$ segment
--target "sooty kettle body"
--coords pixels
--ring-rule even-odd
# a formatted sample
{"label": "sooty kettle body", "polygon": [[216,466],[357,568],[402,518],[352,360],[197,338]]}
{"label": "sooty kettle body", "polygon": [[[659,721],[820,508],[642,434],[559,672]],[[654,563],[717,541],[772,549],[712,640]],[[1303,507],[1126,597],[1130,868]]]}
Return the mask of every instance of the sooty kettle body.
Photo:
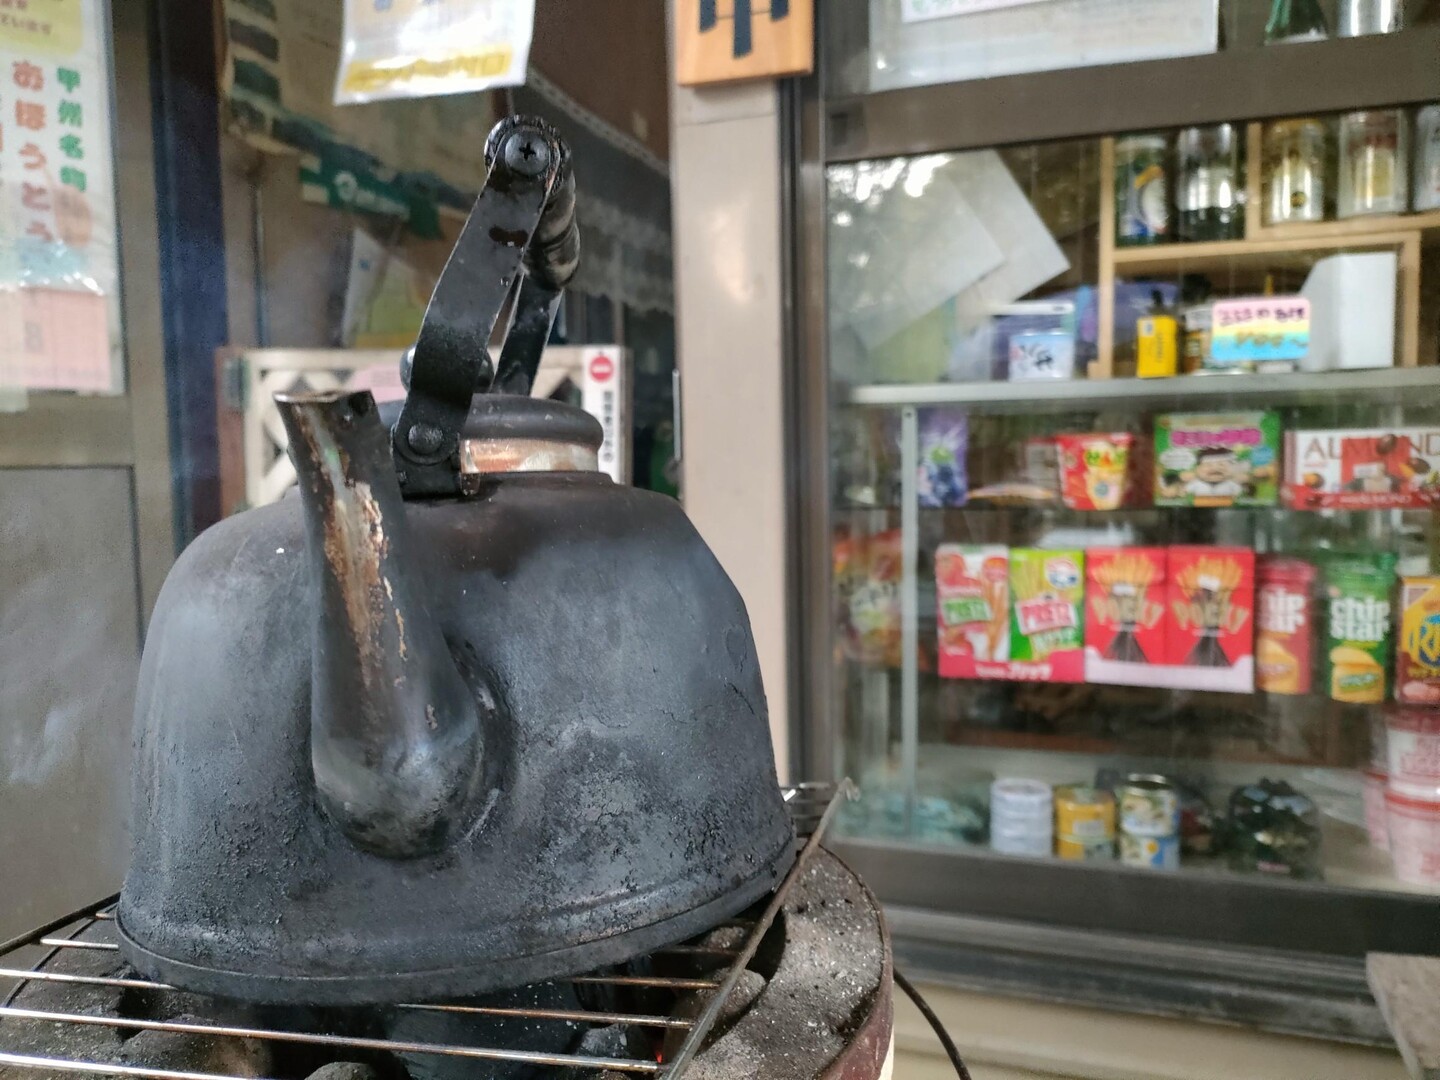
{"label": "sooty kettle body", "polygon": [[[773,888],[793,860],[793,832],[779,795],[755,646],[740,596],[675,501],[616,484],[594,469],[601,427],[578,409],[524,397],[577,251],[568,158],[558,136],[541,122],[512,118],[498,126],[486,148],[491,174],[433,297],[410,363],[408,398],[388,430],[368,392],[302,392],[278,399],[299,481],[299,493],[221,522],[186,549],[164,585],[145,644],[137,701],[133,856],[116,918],[125,958],[144,974],[186,989],[263,1002],[351,1005],[469,995],[592,969],[683,939],[741,910]],[[507,294],[515,310],[498,364],[485,347]]]}

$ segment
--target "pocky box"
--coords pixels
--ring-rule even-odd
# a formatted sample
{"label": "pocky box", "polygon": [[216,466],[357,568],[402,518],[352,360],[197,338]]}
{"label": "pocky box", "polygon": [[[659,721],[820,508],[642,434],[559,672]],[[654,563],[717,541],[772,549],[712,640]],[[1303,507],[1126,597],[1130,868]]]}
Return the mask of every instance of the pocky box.
{"label": "pocky box", "polygon": [[1217,670],[1216,688],[1235,690],[1229,671],[1236,670],[1250,672],[1247,689],[1253,689],[1253,634],[1255,555],[1251,549],[1213,546],[1176,546],[1168,549],[1167,596],[1167,654],[1170,665]]}
{"label": "pocky box", "polygon": [[1165,548],[1136,548],[1096,548],[1085,551],[1087,583],[1085,629],[1089,681],[1111,681],[1103,676],[1104,665],[1090,665],[1090,655],[1104,661],[1158,665],[1165,661],[1165,584],[1168,558]]}
{"label": "pocky box", "polygon": [[1084,552],[1077,550],[1052,551],[1019,547],[1010,551],[1011,637],[1011,677],[1044,679],[1051,681],[1084,681]]}
{"label": "pocky box", "polygon": [[1355,703],[1379,703],[1386,700],[1390,650],[1393,642],[1392,596],[1396,558],[1392,553],[1380,553],[1334,557],[1325,566],[1326,637],[1325,665],[1327,694],[1334,700]]}
{"label": "pocky box", "polygon": [[1440,705],[1440,576],[1402,577],[1399,597],[1400,631],[1397,653],[1396,701],[1406,704],[1433,706]]}
{"label": "pocky box", "polygon": [[938,667],[940,676],[956,678],[1004,677],[1004,664],[1010,657],[1009,551],[1005,546],[943,544],[937,550],[935,560],[938,637]]}
{"label": "pocky box", "polygon": [[1298,430],[1286,434],[1286,504],[1296,509],[1343,509],[1420,508],[1440,504],[1440,428],[1396,428],[1359,430]]}
{"label": "pocky box", "polygon": [[1273,506],[1277,502],[1281,437],[1279,414],[1269,411],[1208,414],[1168,414],[1157,417],[1155,427],[1155,504],[1165,506]]}

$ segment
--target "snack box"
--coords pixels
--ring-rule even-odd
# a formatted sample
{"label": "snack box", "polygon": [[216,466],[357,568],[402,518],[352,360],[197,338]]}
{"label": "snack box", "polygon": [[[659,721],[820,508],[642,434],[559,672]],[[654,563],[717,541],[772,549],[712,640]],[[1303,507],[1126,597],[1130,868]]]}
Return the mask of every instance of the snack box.
{"label": "snack box", "polygon": [[1143,503],[1143,476],[1136,466],[1138,461],[1137,438],[1129,432],[1059,434],[1054,437],[1061,478],[1061,497],[1067,507],[1078,510],[1112,510]]}
{"label": "snack box", "polygon": [[1402,577],[1400,588],[1400,634],[1397,651],[1396,701],[1405,704],[1433,706],[1440,705],[1440,577]]}
{"label": "snack box", "polygon": [[846,657],[861,663],[898,667],[901,661],[902,631],[900,592],[902,562],[900,530],[894,529],[871,535],[843,532],[835,537],[833,554],[834,576],[844,630],[843,645]]}
{"label": "snack box", "polygon": [[1422,508],[1440,504],[1440,427],[1342,430],[1299,430],[1286,433],[1286,479],[1284,491],[1286,505],[1296,509]]}
{"label": "snack box", "polygon": [[1009,552],[1005,546],[943,544],[936,551],[935,572],[937,593],[938,667],[940,676],[954,678],[1005,677],[1010,647]]}
{"label": "snack box", "polygon": [[1255,553],[1247,548],[1208,546],[1175,546],[1168,549],[1166,654],[1169,665],[1192,669],[1183,682],[1192,688],[1252,692],[1254,684],[1254,657]]}
{"label": "snack box", "polygon": [[1279,414],[1271,411],[1223,413],[1180,413],[1157,416],[1155,424],[1155,505],[1216,507],[1239,506],[1272,506],[1277,503],[1281,441]]}
{"label": "snack box", "polygon": [[1009,678],[1078,683],[1084,679],[1084,552],[1079,550],[1050,550],[1018,548],[1010,550],[1011,645]]}
{"label": "snack box", "polygon": [[1167,570],[1167,549],[1138,547],[1132,548],[1092,548],[1085,552],[1087,584],[1085,626],[1087,682],[1134,684],[1134,678],[1125,665],[1158,665],[1165,661],[1165,585]]}

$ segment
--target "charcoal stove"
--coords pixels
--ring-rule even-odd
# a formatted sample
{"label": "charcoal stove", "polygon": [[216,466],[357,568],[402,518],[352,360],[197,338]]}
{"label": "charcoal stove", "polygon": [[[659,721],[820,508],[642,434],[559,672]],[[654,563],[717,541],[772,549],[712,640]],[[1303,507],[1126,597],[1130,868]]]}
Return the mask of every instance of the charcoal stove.
{"label": "charcoal stove", "polygon": [[[247,1080],[258,1077],[328,1080],[459,1080],[464,1077],[539,1080],[622,1080],[628,1076],[718,1080],[743,1077],[865,1079],[888,1076],[892,1029],[891,952],[877,902],[858,879],[819,843],[840,798],[832,785],[806,784],[783,793],[803,843],[794,868],[774,893],[736,919],[727,919],[700,936],[624,965],[478,1000],[401,1003],[390,1007],[350,1009],[261,1006],[185,993],[138,976],[120,960],[111,898],[0,947],[0,981],[16,984],[0,1008],[0,1077],[93,1075],[179,1080]],[[26,950],[44,949],[34,966],[21,967],[14,958]]]}

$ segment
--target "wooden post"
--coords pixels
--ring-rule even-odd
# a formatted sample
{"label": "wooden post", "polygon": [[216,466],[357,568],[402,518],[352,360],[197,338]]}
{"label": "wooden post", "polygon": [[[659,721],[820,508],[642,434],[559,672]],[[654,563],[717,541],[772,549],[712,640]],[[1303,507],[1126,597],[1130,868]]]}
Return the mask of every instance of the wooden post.
{"label": "wooden post", "polygon": [[1116,144],[1113,136],[1100,139],[1100,183],[1097,298],[1097,359],[1088,372],[1089,378],[1106,379],[1113,377],[1114,361],[1116,193],[1115,188],[1115,158]]}

